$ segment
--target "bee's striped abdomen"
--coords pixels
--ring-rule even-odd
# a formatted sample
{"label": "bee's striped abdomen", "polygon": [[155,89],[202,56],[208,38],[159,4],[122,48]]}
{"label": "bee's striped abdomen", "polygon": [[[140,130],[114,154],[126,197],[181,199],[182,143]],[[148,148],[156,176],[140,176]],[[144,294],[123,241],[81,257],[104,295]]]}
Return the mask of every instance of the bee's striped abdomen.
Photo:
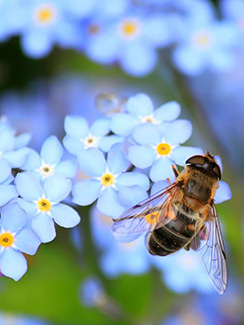
{"label": "bee's striped abdomen", "polygon": [[176,206],[175,209],[175,219],[171,219],[167,224],[159,228],[154,229],[151,234],[149,238],[148,243],[149,252],[154,255],[158,255],[163,256],[168,255],[177,251],[189,243],[195,232],[195,225],[196,221],[188,216],[188,211],[186,212],[182,206],[180,211]]}

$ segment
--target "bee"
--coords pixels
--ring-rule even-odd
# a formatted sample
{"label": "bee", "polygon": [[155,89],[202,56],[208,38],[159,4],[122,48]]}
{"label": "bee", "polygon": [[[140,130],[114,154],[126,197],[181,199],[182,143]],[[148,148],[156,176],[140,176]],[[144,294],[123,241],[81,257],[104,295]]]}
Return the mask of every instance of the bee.
{"label": "bee", "polygon": [[219,220],[214,203],[214,196],[218,187],[218,183],[221,178],[221,170],[214,157],[207,152],[206,154],[193,156],[186,160],[184,171],[179,172],[176,167],[172,165],[176,180],[168,186],[147,199],[139,203],[127,211],[119,218],[114,220],[112,231],[115,239],[124,242],[134,240],[144,233],[147,233],[147,245],[150,254],[154,255],[165,256],[173,253],[183,248],[187,250],[191,248],[200,252],[204,264],[210,279],[217,292],[222,295],[225,292],[228,280],[227,271],[227,260]]}

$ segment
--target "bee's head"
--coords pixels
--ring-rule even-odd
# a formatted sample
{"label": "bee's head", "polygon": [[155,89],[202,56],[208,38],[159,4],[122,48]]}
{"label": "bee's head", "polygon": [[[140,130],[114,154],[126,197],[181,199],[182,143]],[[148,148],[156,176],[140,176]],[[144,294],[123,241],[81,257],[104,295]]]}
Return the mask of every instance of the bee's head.
{"label": "bee's head", "polygon": [[186,161],[186,165],[188,165],[196,169],[200,170],[204,173],[218,180],[222,179],[221,178],[221,170],[219,166],[213,156],[208,153],[210,152],[208,152],[204,155],[196,155],[191,157]]}

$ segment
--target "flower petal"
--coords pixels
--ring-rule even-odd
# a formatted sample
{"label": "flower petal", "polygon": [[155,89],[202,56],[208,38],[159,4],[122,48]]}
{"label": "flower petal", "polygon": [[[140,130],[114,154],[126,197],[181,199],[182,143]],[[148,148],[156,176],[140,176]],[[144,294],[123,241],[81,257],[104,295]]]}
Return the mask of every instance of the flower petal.
{"label": "flower petal", "polygon": [[25,211],[20,207],[18,203],[10,203],[2,208],[1,217],[1,224],[5,231],[9,231],[12,233],[18,232],[27,222],[28,221],[28,217]]}
{"label": "flower petal", "polygon": [[24,228],[16,235],[14,239],[14,243],[18,249],[22,252],[30,255],[34,255],[36,252],[38,248],[41,243],[41,241],[40,239],[34,231],[30,228]]}
{"label": "flower petal", "polygon": [[61,201],[65,199],[69,194],[71,190],[72,185],[70,179],[68,179],[61,175],[55,175],[48,178],[44,181],[44,191],[47,198],[51,201],[56,203]]}
{"label": "flower petal", "polygon": [[89,128],[86,120],[83,118],[79,116],[71,115],[69,115],[65,117],[64,123],[64,127],[65,131],[69,136],[73,137],[82,138],[86,137],[89,133]]}
{"label": "flower petal", "polygon": [[98,137],[102,137],[109,133],[110,129],[110,120],[107,118],[101,118],[97,120],[96,120],[91,127],[91,134]]}
{"label": "flower petal", "polygon": [[171,165],[172,165],[172,161],[166,157],[162,158],[160,157],[153,164],[149,174],[152,181],[155,182],[169,178],[175,177],[174,176]]}
{"label": "flower petal", "polygon": [[22,253],[10,247],[10,248],[4,250],[1,257],[0,261],[0,265],[1,273],[8,277],[12,278],[16,281],[17,281],[26,273],[27,269],[27,263],[25,258],[22,254]]}
{"label": "flower petal", "polygon": [[56,166],[55,171],[58,174],[60,174],[66,177],[71,178],[76,174],[77,166],[75,162],[70,159],[69,159],[62,161]]}
{"label": "flower petal", "polygon": [[2,206],[6,204],[13,199],[18,197],[18,193],[15,186],[13,185],[0,185],[0,206]]}
{"label": "flower petal", "polygon": [[150,123],[146,123],[136,127],[133,132],[133,137],[136,142],[141,145],[155,145],[159,143],[161,139],[161,136],[159,131],[156,126]]}
{"label": "flower petal", "polygon": [[9,176],[11,172],[11,167],[9,163],[4,159],[1,159],[0,162],[0,183],[1,183],[6,180]]}
{"label": "flower petal", "polygon": [[23,148],[21,148],[14,151],[8,152],[3,155],[4,159],[6,159],[11,166],[13,168],[17,168],[22,167],[29,153],[30,149],[25,147]]}
{"label": "flower petal", "polygon": [[177,102],[173,101],[171,102],[169,102],[161,106],[157,109],[155,110],[154,115],[154,116],[156,120],[164,122],[165,121],[171,121],[176,119],[180,114],[181,110],[180,106]]}
{"label": "flower petal", "polygon": [[143,168],[143,169],[148,167],[151,166],[156,156],[156,153],[154,149],[149,147],[141,146],[132,146],[128,148],[128,157],[132,164],[135,166],[139,168]]}
{"label": "flower petal", "polygon": [[52,241],[56,236],[56,232],[53,220],[46,214],[44,213],[40,213],[33,217],[31,227],[32,225],[32,228],[41,240],[41,242],[45,243],[48,242]]}
{"label": "flower petal", "polygon": [[35,200],[41,197],[43,193],[43,190],[37,177],[37,176],[29,172],[25,172],[21,173],[18,173],[15,179],[15,182],[18,193],[25,199],[30,200]]}
{"label": "flower petal", "polygon": [[100,139],[98,143],[98,148],[102,150],[104,152],[108,152],[112,145],[116,143],[122,143],[124,141],[124,137],[113,135],[108,135],[110,136],[106,136]]}
{"label": "flower petal", "polygon": [[164,189],[170,185],[170,184],[167,180],[163,180],[161,181],[157,181],[159,182],[154,183],[151,189],[151,196],[160,191]]}
{"label": "flower petal", "polygon": [[142,201],[148,197],[146,190],[140,186],[136,185],[132,185],[134,186],[123,186],[119,191],[118,195],[118,199],[121,205],[126,207],[126,209],[128,209],[132,207],[138,203]]}
{"label": "flower petal", "polygon": [[95,148],[91,148],[89,149],[80,151],[77,157],[78,159],[79,165],[82,171],[86,174],[93,177],[96,176],[100,176],[105,172],[106,166],[106,162],[103,153],[99,150]]}
{"label": "flower petal", "polygon": [[221,203],[227,200],[231,199],[232,195],[231,190],[229,186],[226,182],[220,181],[219,182],[219,187],[216,192],[214,198],[214,202],[217,204]]}
{"label": "flower petal", "polygon": [[130,164],[123,151],[122,148],[121,144],[114,144],[111,148],[108,153],[107,162],[108,167],[109,171],[113,173],[113,174],[117,174],[122,172],[126,170],[130,165]]}
{"label": "flower petal", "polygon": [[119,176],[117,179],[116,185],[120,186],[118,187],[126,186],[130,186],[137,185],[141,187],[146,190],[148,190],[149,186],[149,181],[147,176],[141,173],[137,172],[126,172]]}
{"label": "flower petal", "polygon": [[41,165],[41,159],[39,154],[34,150],[30,149],[30,150],[28,154],[24,163],[21,168],[24,170],[30,170],[32,171],[39,168]]}
{"label": "flower petal", "polygon": [[178,120],[169,124],[169,125],[164,134],[165,140],[170,144],[179,144],[183,143],[189,139],[192,133],[192,124],[187,120]]}
{"label": "flower petal", "polygon": [[52,213],[54,220],[58,225],[62,227],[69,228],[76,226],[80,221],[80,217],[78,213],[72,208],[71,207],[64,204],[58,204],[52,208]]}
{"label": "flower petal", "polygon": [[45,163],[50,164],[57,164],[60,160],[62,156],[64,151],[62,146],[56,136],[49,136],[44,142],[41,149],[40,155]]}
{"label": "flower petal", "polygon": [[191,147],[179,146],[172,150],[170,156],[177,165],[184,166],[187,159],[192,156],[197,155],[201,155],[204,153],[202,149],[201,148],[193,147]]}
{"label": "flower petal", "polygon": [[110,217],[115,218],[119,217],[124,211],[126,209],[120,205],[122,204],[119,203],[117,194],[113,188],[106,188],[102,193],[99,198],[97,202],[97,207],[100,212]]}
{"label": "flower petal", "polygon": [[126,104],[126,110],[131,114],[137,116],[141,116],[150,115],[153,111],[153,105],[152,101],[149,96],[143,93],[140,93],[136,95],[129,98]]}
{"label": "flower petal", "polygon": [[73,198],[73,202],[82,206],[90,205],[92,203],[96,200],[99,195],[102,185],[100,181],[92,179],[86,179],[74,184],[72,192]]}
{"label": "flower petal", "polygon": [[123,136],[129,136],[132,132],[135,126],[139,124],[139,119],[129,114],[123,113],[117,113],[111,116],[111,125],[110,125],[112,132],[118,135]]}
{"label": "flower petal", "polygon": [[68,135],[66,135],[63,139],[63,144],[67,151],[72,154],[75,155],[77,155],[79,151],[83,149],[84,147],[83,143],[77,138],[76,137],[72,137]]}

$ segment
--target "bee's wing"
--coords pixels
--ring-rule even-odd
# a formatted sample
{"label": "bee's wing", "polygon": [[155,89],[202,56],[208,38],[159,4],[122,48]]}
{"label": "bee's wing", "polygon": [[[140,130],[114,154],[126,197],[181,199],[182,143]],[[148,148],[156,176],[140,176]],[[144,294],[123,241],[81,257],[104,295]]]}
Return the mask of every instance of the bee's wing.
{"label": "bee's wing", "polygon": [[[210,208],[210,221],[205,223],[195,238],[200,238],[198,250],[201,256],[206,269],[210,279],[217,292],[220,294],[223,294],[227,288],[228,278],[227,262],[224,244],[221,231],[219,219],[213,202]],[[203,241],[203,244],[200,242]]]}
{"label": "bee's wing", "polygon": [[158,192],[152,196],[145,200],[139,203],[127,211],[122,214],[120,218],[113,220],[112,232],[115,239],[121,242],[128,242],[132,241],[136,239],[142,234],[149,231],[154,228],[159,224],[162,225],[170,221],[171,219],[170,213],[172,209],[172,199],[180,188],[177,182]]}

